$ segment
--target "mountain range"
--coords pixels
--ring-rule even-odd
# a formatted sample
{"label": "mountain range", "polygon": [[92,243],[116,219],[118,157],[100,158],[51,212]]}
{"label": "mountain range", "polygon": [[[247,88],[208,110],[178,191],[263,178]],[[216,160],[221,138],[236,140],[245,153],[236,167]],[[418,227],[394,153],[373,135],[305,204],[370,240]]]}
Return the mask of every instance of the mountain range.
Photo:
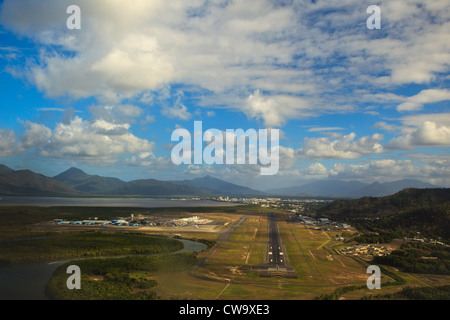
{"label": "mountain range", "polygon": [[354,181],[326,180],[318,181],[299,186],[269,190],[264,192],[224,181],[210,176],[206,176],[190,180],[168,181],[153,179],[140,179],[127,182],[117,178],[89,174],[77,168],[71,168],[53,177],[48,177],[29,170],[15,170],[0,164],[0,195],[52,196],[162,196],[222,196],[245,197],[276,196],[330,197],[337,198],[358,198],[366,196],[372,196],[377,197],[390,195],[407,188],[437,188],[436,186],[416,180],[402,180],[384,183],[375,182],[371,184]]}
{"label": "mountain range", "polygon": [[423,189],[426,188],[440,188],[437,186],[416,180],[408,179],[382,183],[374,182],[370,184],[357,181],[349,181],[333,180],[322,180],[302,185],[284,188],[272,189],[267,191],[266,193],[283,196],[306,196],[326,197],[337,198],[359,198],[367,196],[378,197],[391,195],[404,189],[411,188]]}
{"label": "mountain range", "polygon": [[97,175],[91,175],[77,168],[71,168],[53,177],[49,177],[35,173],[29,170],[21,170],[15,171],[3,165],[0,165],[0,195],[52,196],[121,196],[218,196],[220,195],[245,197],[266,195],[263,192],[231,183],[209,176],[189,180],[177,181],[164,181],[153,179],[142,179],[126,182],[117,178],[108,177],[104,177]]}

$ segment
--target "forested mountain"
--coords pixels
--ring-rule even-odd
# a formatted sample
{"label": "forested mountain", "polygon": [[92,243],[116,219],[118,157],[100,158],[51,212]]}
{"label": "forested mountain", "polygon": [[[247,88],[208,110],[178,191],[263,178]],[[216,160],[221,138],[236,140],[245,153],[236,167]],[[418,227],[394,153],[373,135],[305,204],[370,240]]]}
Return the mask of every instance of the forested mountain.
{"label": "forested mountain", "polygon": [[450,188],[438,188],[436,189],[406,189],[390,196],[382,197],[364,197],[360,199],[352,200],[337,200],[318,210],[318,214],[324,216],[345,221],[364,229],[375,231],[401,232],[410,234],[418,232],[426,235],[450,239]]}
{"label": "forested mountain", "polygon": [[76,195],[80,192],[65,184],[40,174],[35,173],[29,170],[21,170],[15,171],[3,165],[0,165],[0,194],[5,195],[19,195],[42,196],[69,195]]}

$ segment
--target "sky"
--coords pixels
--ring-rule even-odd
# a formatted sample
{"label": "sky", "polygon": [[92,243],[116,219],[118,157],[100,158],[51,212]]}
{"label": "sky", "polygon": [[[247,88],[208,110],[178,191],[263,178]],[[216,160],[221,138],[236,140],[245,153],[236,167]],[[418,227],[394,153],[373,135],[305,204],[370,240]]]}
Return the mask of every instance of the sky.
{"label": "sky", "polygon": [[[77,167],[90,174],[117,177],[126,181],[147,178],[166,180],[190,179],[209,175],[231,182],[261,190],[298,185],[325,179],[355,180],[369,183],[409,179],[415,179],[450,188],[450,7],[447,0],[408,1],[402,0],[369,1],[353,0],[304,1],[300,0],[210,0],[132,0],[78,0],[2,0],[0,4],[0,162],[16,170],[28,169],[51,177],[71,167]],[[194,121],[202,121],[203,129],[279,129],[279,171],[274,175],[260,175],[261,164],[173,164],[170,152],[178,142],[170,139],[175,129],[184,128],[193,134]],[[366,24],[372,13],[366,10],[371,4],[380,7],[381,29],[369,29]],[[71,4],[80,7],[80,29],[68,29],[67,21],[75,17],[67,9]]]}

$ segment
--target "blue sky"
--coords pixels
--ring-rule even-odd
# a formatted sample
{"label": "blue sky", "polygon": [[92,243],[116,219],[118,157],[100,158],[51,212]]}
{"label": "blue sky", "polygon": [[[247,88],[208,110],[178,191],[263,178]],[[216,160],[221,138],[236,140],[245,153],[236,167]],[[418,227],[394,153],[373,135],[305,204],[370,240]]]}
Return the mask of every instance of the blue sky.
{"label": "blue sky", "polygon": [[[355,0],[327,1],[229,1],[137,0],[126,6],[122,1],[0,0],[0,86],[2,115],[0,119],[0,162],[17,170],[25,167],[51,177],[74,165],[89,173],[118,177],[122,179],[154,178],[166,180],[189,179],[208,174],[225,180],[260,189],[301,184],[316,180],[335,179],[384,182],[401,179],[416,179],[442,186],[450,187],[450,9],[446,0],[410,1],[393,0],[376,2]],[[260,176],[259,165],[174,165],[171,161],[172,131],[183,127],[192,132],[196,120],[202,120],[204,129],[280,129],[280,170],[275,176]],[[66,8],[74,3],[81,8],[81,30],[68,30]],[[381,29],[368,30],[366,8],[374,4],[381,8]]]}

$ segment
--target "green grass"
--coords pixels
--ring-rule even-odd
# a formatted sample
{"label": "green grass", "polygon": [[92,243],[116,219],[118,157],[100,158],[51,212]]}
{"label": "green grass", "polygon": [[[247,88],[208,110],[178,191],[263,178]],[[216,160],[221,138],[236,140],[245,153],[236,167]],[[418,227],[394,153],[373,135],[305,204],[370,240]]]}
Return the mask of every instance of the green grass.
{"label": "green grass", "polygon": [[[61,300],[107,300],[111,299],[116,300],[151,300],[159,298],[154,289],[159,285],[156,281],[148,278],[156,274],[175,272],[185,270],[195,264],[197,261],[193,253],[182,253],[178,254],[173,254],[142,256],[135,256],[119,258],[90,259],[84,260],[72,261],[63,265],[56,270],[52,278],[47,285],[46,292],[50,299]],[[69,265],[77,265],[81,271],[81,289],[68,290],[66,283],[68,276],[66,270]]]}
{"label": "green grass", "polygon": [[144,234],[121,232],[112,233],[111,232],[80,232],[60,233],[45,237],[34,239],[15,240],[3,241],[0,250],[0,257],[4,264],[15,264],[48,261],[53,261],[73,258],[141,254],[149,254],[170,252],[182,249],[184,245],[180,242],[169,238]]}

